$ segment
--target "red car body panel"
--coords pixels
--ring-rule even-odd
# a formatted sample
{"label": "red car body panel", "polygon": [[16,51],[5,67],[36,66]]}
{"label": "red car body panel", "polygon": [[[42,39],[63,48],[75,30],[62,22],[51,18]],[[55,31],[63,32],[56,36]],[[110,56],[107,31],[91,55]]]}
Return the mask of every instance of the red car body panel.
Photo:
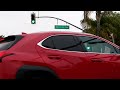
{"label": "red car body panel", "polygon": [[2,61],[0,64],[0,79],[14,79],[16,78],[16,74],[20,68],[24,65],[28,65],[41,66],[47,67],[54,71],[57,76],[61,79],[110,79],[108,78],[116,79],[120,78],[120,54],[106,54],[86,52],[67,51],[63,50],[58,50],[46,48],[37,45],[37,44],[46,38],[53,35],[67,35],[86,36],[90,36],[98,38],[105,41],[110,44],[119,49],[119,46],[118,46],[114,44],[109,41],[102,38],[94,35],[81,33],[65,32],[45,32],[43,33],[24,34],[21,36],[24,36],[20,41],[10,48],[11,49],[6,50],[6,54],[8,54],[12,53],[12,55],[7,56],[3,58],[2,57]]}

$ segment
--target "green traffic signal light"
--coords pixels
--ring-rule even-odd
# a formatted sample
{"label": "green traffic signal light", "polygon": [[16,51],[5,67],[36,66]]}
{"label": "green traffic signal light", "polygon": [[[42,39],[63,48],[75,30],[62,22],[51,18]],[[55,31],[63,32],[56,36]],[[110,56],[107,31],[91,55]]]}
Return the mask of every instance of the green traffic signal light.
{"label": "green traffic signal light", "polygon": [[36,23],[35,20],[32,20],[31,23],[34,24]]}

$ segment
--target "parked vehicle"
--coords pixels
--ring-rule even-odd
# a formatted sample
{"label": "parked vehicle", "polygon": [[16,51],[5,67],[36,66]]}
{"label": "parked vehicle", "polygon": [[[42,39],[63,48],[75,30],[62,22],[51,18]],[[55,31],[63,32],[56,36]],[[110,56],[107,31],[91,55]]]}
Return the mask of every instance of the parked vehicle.
{"label": "parked vehicle", "polygon": [[53,32],[46,32],[36,33],[26,34],[24,33],[20,35],[13,35],[6,37],[1,41],[0,42],[0,79],[120,79],[120,47],[109,41],[98,36],[97,36],[90,34],[85,33],[65,32],[55,31]]}

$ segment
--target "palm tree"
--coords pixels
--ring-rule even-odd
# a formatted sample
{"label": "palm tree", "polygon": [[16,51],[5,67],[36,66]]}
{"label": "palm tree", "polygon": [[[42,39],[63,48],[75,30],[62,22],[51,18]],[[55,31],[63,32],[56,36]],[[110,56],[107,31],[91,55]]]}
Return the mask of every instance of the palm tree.
{"label": "palm tree", "polygon": [[87,22],[87,21],[89,18],[90,12],[92,11],[84,11],[84,17],[83,21],[86,22]]}
{"label": "palm tree", "polygon": [[[101,17],[107,15],[111,15],[112,11],[103,11],[105,12],[100,11],[96,11],[96,18],[97,24],[96,35],[98,35],[99,37],[100,31],[100,23]],[[84,11],[84,18],[82,22],[83,23],[89,24],[88,23],[89,17],[92,11]]]}
{"label": "palm tree", "polygon": [[111,11],[104,11],[102,16],[108,15],[112,15],[113,12]]}
{"label": "palm tree", "polygon": [[96,16],[97,26],[96,35],[98,35],[99,37],[100,33],[100,27],[101,29],[100,25],[100,21],[102,16],[111,15],[112,13],[112,11],[103,11],[105,12],[100,11],[96,11]]}
{"label": "palm tree", "polygon": [[82,25],[83,27],[85,33],[87,28],[88,30],[88,24],[89,16],[91,12],[92,11],[84,11],[84,17],[82,21],[81,22]]}

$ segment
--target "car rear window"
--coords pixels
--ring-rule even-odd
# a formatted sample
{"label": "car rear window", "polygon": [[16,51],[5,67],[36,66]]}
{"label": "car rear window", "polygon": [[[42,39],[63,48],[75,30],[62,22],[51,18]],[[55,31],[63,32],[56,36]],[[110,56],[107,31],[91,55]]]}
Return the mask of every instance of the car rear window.
{"label": "car rear window", "polygon": [[10,48],[14,45],[20,40],[21,40],[23,36],[17,35],[15,36],[10,36],[6,37],[1,41],[0,42],[0,51],[9,49]]}

